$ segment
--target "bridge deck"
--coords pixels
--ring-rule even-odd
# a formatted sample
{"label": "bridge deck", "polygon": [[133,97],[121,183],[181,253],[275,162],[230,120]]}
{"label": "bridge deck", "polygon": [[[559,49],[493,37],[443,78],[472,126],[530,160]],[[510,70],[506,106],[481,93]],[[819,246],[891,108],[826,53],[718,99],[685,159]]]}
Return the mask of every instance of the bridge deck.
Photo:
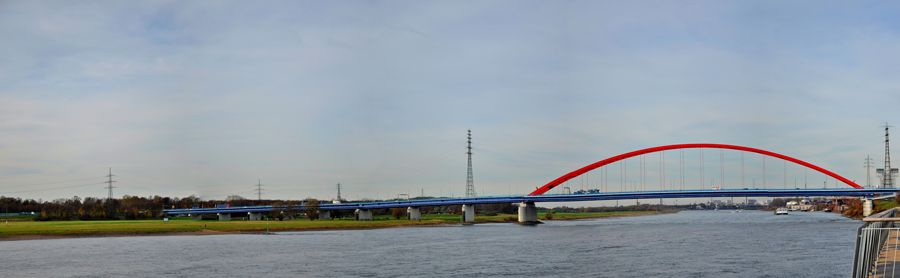
{"label": "bridge deck", "polygon": [[[421,199],[335,204],[323,204],[319,206],[319,210],[337,210],[376,209],[406,207],[417,207],[504,203],[541,202],[562,202],[641,199],[740,197],[776,197],[799,196],[866,196],[874,194],[886,194],[895,193],[897,189],[888,188],[880,189],[865,189],[846,188],[842,189],[741,189],[719,190],[691,190],[620,192],[585,194],[542,195],[528,196],[506,196],[461,198]],[[253,206],[249,207],[213,208],[167,209],[163,211],[170,215],[189,214],[233,213],[265,212],[274,210],[272,206]],[[296,210],[306,210],[304,206],[297,206]],[[274,209],[283,210],[284,206]]]}

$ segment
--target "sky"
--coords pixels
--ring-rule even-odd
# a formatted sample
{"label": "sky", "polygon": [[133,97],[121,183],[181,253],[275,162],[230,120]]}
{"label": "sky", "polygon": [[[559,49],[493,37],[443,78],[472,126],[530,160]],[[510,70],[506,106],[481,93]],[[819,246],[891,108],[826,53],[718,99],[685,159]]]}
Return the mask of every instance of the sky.
{"label": "sky", "polygon": [[[900,123],[900,19],[900,4],[880,1],[351,1],[268,1],[260,4],[241,1],[0,1],[0,195],[32,199],[107,197],[106,176],[112,170],[114,195],[224,198],[231,195],[253,198],[280,199],[334,199],[340,182],[344,199],[396,198],[400,194],[458,197],[466,192],[466,132],[471,129],[474,184],[479,195],[523,195],[571,171],[602,159],[645,148],[682,143],[719,143],[759,148],[804,160],[866,185],[865,159],[870,156],[876,169],[884,166],[884,123]],[[848,187],[818,173],[775,159],[744,152],[745,167],[740,167],[741,152],[705,149],[702,181],[699,150],[685,150],[683,186],[678,151],[665,152],[665,188],[777,187]],[[594,188],[618,192],[625,183],[640,184],[639,159],[633,158],[565,184],[572,190]],[[647,155],[646,190],[662,187],[660,154]]]}

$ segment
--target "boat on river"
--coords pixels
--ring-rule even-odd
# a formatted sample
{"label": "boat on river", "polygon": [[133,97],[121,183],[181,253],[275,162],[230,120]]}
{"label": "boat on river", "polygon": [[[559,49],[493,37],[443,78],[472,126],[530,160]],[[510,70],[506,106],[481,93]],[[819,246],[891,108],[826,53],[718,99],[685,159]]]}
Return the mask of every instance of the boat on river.
{"label": "boat on river", "polygon": [[783,207],[776,209],[775,214],[776,215],[787,215],[788,213],[788,209]]}

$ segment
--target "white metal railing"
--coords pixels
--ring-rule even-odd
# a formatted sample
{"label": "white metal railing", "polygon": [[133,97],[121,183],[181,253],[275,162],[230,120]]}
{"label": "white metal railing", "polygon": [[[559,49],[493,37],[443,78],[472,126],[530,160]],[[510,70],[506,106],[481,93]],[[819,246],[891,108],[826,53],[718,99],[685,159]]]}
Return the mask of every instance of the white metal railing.
{"label": "white metal railing", "polygon": [[900,271],[895,271],[895,266],[900,267],[897,263],[900,259],[900,227],[895,227],[894,222],[900,222],[900,218],[897,218],[897,208],[893,208],[868,217],[863,219],[864,224],[858,228],[857,233],[854,256],[852,277],[893,277],[895,273],[900,275]]}

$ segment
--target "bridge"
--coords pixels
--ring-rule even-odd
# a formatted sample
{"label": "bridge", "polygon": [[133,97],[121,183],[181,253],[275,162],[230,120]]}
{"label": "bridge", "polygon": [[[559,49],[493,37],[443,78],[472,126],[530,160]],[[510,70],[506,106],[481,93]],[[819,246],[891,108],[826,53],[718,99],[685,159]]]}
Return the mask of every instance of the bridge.
{"label": "bridge", "polygon": [[[520,203],[519,212],[519,222],[537,222],[536,202],[566,202],[635,199],[692,198],[731,197],[782,197],[805,196],[869,196],[877,194],[890,194],[898,192],[898,188],[882,188],[866,189],[843,177],[815,165],[788,156],[753,148],[720,144],[682,144],[656,147],[631,152],[612,157],[586,166],[555,179],[526,196],[507,196],[460,198],[420,199],[338,204],[323,204],[315,208],[321,211],[320,218],[330,218],[330,210],[355,210],[358,220],[372,220],[372,209],[407,207],[409,219],[420,220],[419,207],[436,206],[462,205],[463,211],[462,218],[464,222],[474,222],[475,204]],[[778,158],[798,164],[830,176],[850,186],[852,188],[820,189],[766,189],[752,188],[717,190],[676,190],[611,192],[583,194],[544,194],[560,184],[600,167],[632,157],[661,151],[691,148],[728,149],[755,153]],[[248,206],[243,207],[192,208],[188,209],[167,209],[163,211],[170,215],[189,215],[199,220],[202,214],[217,214],[220,220],[229,220],[232,213],[247,213],[250,220],[260,220],[262,213],[289,209],[282,206]],[[302,205],[291,208],[297,210],[306,210],[311,208]]]}

